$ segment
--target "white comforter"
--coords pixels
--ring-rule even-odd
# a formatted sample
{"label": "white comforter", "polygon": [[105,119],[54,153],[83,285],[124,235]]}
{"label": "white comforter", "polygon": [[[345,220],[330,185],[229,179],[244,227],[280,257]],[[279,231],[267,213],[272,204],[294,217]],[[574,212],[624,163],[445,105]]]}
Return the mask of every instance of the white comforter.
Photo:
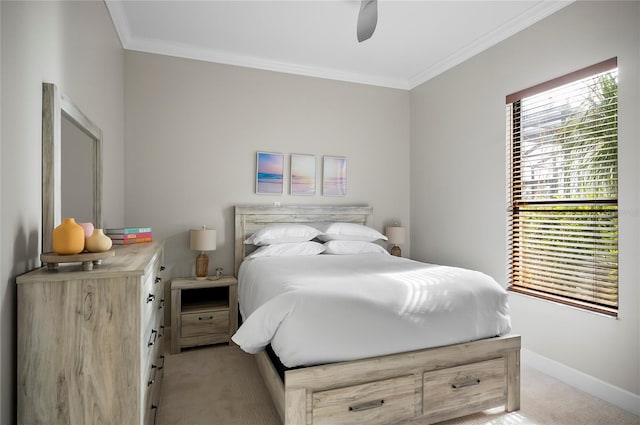
{"label": "white comforter", "polygon": [[257,353],[270,343],[284,365],[290,367],[344,361],[465,342],[509,333],[511,329],[507,293],[498,283],[484,273],[458,268],[427,264],[383,254],[360,254],[356,255],[326,255],[258,258],[242,262],[239,274],[239,291],[240,311],[244,322],[231,339],[247,353]]}

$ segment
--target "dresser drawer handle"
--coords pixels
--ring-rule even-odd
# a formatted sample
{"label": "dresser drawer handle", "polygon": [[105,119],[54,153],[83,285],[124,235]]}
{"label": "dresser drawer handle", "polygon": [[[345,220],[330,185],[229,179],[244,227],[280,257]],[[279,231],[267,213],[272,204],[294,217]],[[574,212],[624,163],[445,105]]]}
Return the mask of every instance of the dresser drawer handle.
{"label": "dresser drawer handle", "polygon": [[153,302],[154,298],[155,300],[155,295],[150,293],[147,297],[146,300],[147,303]]}
{"label": "dresser drawer handle", "polygon": [[158,366],[158,370],[162,370],[164,367],[165,357],[166,356],[162,355],[159,357],[161,360],[162,361],[160,366]]}
{"label": "dresser drawer handle", "polygon": [[160,301],[158,309],[161,310],[163,308],[164,308],[165,299],[163,297]]}
{"label": "dresser drawer handle", "polygon": [[213,316],[202,316],[198,318],[199,321],[208,320],[212,320],[213,318]]}
{"label": "dresser drawer handle", "polygon": [[157,338],[158,332],[157,330],[153,329],[152,329],[148,344],[148,347],[150,347],[155,344]]}
{"label": "dresser drawer handle", "polygon": [[151,408],[150,408],[153,412],[153,418],[151,422],[151,424],[156,424],[157,415],[158,411],[158,406],[153,404],[151,404]]}
{"label": "dresser drawer handle", "polygon": [[164,335],[165,326],[164,325],[160,325],[160,331],[158,336],[161,337],[165,336]]}
{"label": "dresser drawer handle", "polygon": [[459,389],[471,386],[479,385],[481,381],[478,379],[474,379],[476,380],[473,380],[458,384],[453,384],[450,386],[454,389]]}
{"label": "dresser drawer handle", "polygon": [[382,407],[384,403],[384,399],[380,399],[382,400],[378,400],[371,402],[349,407],[349,411],[352,412],[358,412],[372,409],[380,407]]}
{"label": "dresser drawer handle", "polygon": [[148,386],[154,385],[156,378],[157,371],[160,369],[154,364],[153,365],[152,363],[151,368],[153,371],[153,376],[148,382]]}
{"label": "dresser drawer handle", "polygon": [[162,265],[161,267],[160,265],[160,271],[164,271],[166,268],[166,267]]}
{"label": "dresser drawer handle", "polygon": [[157,277],[156,276],[155,281],[154,283],[156,284],[162,281],[162,278],[161,277]]}

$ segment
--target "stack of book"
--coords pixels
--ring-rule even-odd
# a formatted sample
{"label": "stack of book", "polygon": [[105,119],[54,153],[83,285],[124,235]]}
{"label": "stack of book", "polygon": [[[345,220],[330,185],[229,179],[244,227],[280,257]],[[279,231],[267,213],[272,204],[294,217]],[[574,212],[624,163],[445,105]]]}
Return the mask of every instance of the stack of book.
{"label": "stack of book", "polygon": [[123,228],[119,228],[107,229],[106,232],[107,236],[112,240],[113,244],[118,245],[123,245],[139,243],[152,242],[152,229],[149,227],[125,227]]}

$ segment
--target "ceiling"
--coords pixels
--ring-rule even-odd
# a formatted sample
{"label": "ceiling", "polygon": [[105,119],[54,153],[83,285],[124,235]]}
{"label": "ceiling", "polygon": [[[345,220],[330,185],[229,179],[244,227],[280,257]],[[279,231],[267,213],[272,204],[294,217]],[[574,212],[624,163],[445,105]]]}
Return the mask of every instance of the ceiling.
{"label": "ceiling", "polygon": [[208,1],[162,0],[105,0],[124,49],[154,53],[268,70],[402,89],[411,89],[568,5],[571,1],[541,0],[535,1],[422,1],[378,0],[378,27],[371,38],[359,44],[356,39],[356,25],[360,4],[357,0],[294,0],[285,1],[263,0],[212,0]]}

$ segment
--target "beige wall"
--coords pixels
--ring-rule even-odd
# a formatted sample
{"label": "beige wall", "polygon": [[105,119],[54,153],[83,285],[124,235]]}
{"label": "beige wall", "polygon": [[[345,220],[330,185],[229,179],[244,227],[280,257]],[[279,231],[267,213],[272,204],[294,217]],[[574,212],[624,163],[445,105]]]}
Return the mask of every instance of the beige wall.
{"label": "beige wall", "polygon": [[124,213],[124,171],[123,52],[104,2],[13,2],[4,0],[0,2],[1,18],[1,91],[1,114],[0,195],[1,214],[0,219],[0,302],[1,316],[0,339],[2,346],[0,353],[0,423],[15,423],[15,277],[39,264],[41,220],[41,135],[42,81],[56,83],[104,132],[104,190],[103,213],[105,223],[122,221]]}
{"label": "beige wall", "polygon": [[505,95],[615,56],[619,65],[619,111],[620,315],[617,320],[516,294],[511,295],[513,330],[523,336],[523,346],[539,355],[636,395],[640,395],[640,274],[638,266],[640,255],[640,153],[639,149],[640,39],[640,2],[577,2],[413,90],[411,94],[412,132],[411,167],[411,208],[412,254],[416,259],[461,265],[482,270],[507,285]]}
{"label": "beige wall", "polygon": [[[188,229],[204,224],[218,231],[217,250],[210,253],[210,269],[221,265],[227,274],[233,272],[233,205],[250,203],[271,204],[368,204],[374,208],[374,226],[381,231],[387,222],[398,221],[407,226],[409,222],[409,92],[405,91],[292,75],[136,52],[125,52],[126,157],[125,221],[127,225],[152,226],[155,237],[166,240],[165,261],[172,277],[193,275],[194,254],[188,247]],[[288,157],[291,152],[316,155],[318,180],[323,155],[346,156],[348,161],[348,188],[346,197],[302,196],[255,195],[254,190],[256,151],[280,152],[286,154],[285,171],[289,168]]]}

